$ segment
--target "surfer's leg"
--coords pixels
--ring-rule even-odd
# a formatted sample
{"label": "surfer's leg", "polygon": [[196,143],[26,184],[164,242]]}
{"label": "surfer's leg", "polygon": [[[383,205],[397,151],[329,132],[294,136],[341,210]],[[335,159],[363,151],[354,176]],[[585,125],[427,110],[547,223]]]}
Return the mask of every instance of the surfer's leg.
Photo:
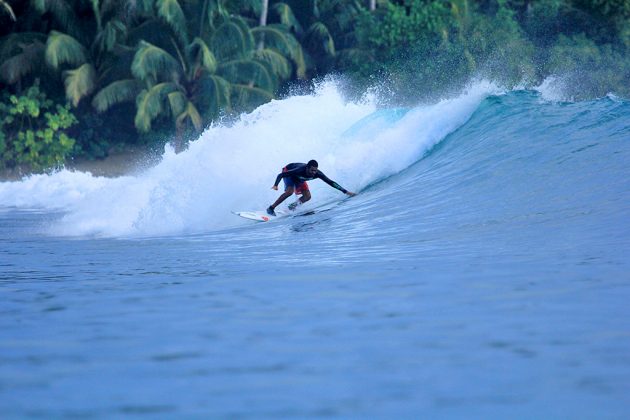
{"label": "surfer's leg", "polygon": [[301,195],[301,197],[299,200],[302,204],[310,200],[311,198],[309,187],[306,181],[305,181],[298,185],[296,189],[296,194]]}
{"label": "surfer's leg", "polygon": [[271,208],[274,209],[294,193],[294,189],[291,187],[287,187],[282,195],[277,199],[275,203],[271,205]]}
{"label": "surfer's leg", "polygon": [[302,196],[300,199],[301,202],[304,203],[310,200],[311,198],[311,194],[309,190],[307,189],[306,189],[302,191]]}

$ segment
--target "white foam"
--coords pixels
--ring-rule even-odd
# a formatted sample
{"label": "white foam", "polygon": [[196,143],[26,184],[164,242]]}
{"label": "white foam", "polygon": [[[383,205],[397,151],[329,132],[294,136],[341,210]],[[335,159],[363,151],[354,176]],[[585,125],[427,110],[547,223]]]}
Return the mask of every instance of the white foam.
{"label": "white foam", "polygon": [[[333,81],[321,85],[314,94],[273,101],[244,116],[232,126],[220,125],[209,128],[184,153],[176,154],[167,147],[161,162],[156,166],[138,175],[110,179],[79,172],[63,171],[49,175],[36,175],[21,181],[0,183],[0,203],[5,207],[60,209],[66,213],[51,229],[51,233],[65,235],[133,236],[176,234],[220,229],[244,222],[230,214],[230,210],[250,210],[263,209],[276,199],[279,193],[270,189],[278,172],[288,162],[304,162],[310,159],[318,160],[322,171],[349,190],[359,190],[376,181],[401,171],[416,161],[431,147],[466,121],[485,97],[499,92],[495,85],[485,82],[474,83],[460,96],[431,105],[419,106],[411,110],[400,120],[359,136],[342,136],[351,126],[377,110],[372,101],[354,103],[345,101]],[[343,195],[319,181],[312,181],[311,187],[315,201],[342,199]]]}
{"label": "white foam", "polygon": [[552,102],[563,102],[572,101],[573,99],[566,94],[567,88],[567,82],[566,78],[553,75],[546,77],[540,85],[533,88],[533,89],[541,94],[542,99]]}

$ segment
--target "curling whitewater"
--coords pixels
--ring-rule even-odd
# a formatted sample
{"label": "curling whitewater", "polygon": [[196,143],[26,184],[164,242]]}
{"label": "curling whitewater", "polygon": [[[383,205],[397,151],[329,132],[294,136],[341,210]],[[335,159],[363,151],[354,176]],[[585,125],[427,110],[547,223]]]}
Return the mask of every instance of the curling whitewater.
{"label": "curling whitewater", "polygon": [[[505,92],[488,83],[476,83],[454,98],[410,108],[381,109],[370,99],[357,103],[345,102],[333,84],[324,85],[314,94],[269,103],[230,126],[213,126],[183,154],[167,151],[158,166],[137,175],[110,179],[66,171],[0,184],[0,411],[4,418],[47,417],[116,417],[120,416],[294,418],[329,416],[343,418],[625,418],[630,409],[630,305],[630,102],[611,96],[588,102],[551,102],[545,92],[522,90]],[[325,174],[359,195],[349,199],[319,181],[312,182],[314,213],[255,225],[229,214],[230,210],[265,208],[278,194],[269,189],[284,163],[316,158]]]}

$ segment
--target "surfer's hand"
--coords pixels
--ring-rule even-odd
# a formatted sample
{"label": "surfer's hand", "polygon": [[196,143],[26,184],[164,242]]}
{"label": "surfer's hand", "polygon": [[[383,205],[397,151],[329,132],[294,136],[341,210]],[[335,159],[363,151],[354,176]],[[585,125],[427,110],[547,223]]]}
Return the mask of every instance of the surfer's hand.
{"label": "surfer's hand", "polygon": [[356,193],[348,191],[347,193],[346,191],[346,195],[347,195],[351,197],[352,197],[356,196]]}
{"label": "surfer's hand", "polygon": [[278,186],[274,185],[273,187],[272,185],[272,189],[277,191],[278,190]]}

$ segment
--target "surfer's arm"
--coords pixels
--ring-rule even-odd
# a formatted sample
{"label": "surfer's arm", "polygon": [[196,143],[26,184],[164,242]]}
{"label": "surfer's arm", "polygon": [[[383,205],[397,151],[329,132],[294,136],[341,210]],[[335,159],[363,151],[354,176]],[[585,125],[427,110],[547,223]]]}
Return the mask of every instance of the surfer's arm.
{"label": "surfer's arm", "polygon": [[278,174],[274,184],[273,189],[277,189],[276,187],[278,186],[281,180],[282,179],[286,177],[291,176],[299,171],[300,167],[296,169],[291,170],[284,172],[282,172]]}
{"label": "surfer's arm", "polygon": [[355,195],[356,194],[350,192],[345,189],[340,185],[334,181],[328,178],[323,172],[319,171],[318,170],[317,177],[332,187],[342,192],[351,196]]}

